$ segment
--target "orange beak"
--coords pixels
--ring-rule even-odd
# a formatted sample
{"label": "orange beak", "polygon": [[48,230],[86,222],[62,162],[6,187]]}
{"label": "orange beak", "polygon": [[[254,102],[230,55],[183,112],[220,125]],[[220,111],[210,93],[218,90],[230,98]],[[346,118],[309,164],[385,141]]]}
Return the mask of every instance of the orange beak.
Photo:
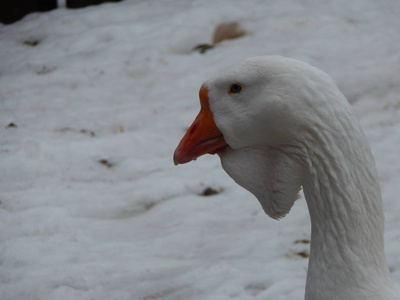
{"label": "orange beak", "polygon": [[209,106],[208,91],[203,85],[199,92],[201,106],[201,110],[192,124],[180,142],[174,153],[174,165],[183,164],[189,162],[204,154],[215,154],[223,150],[227,145],[227,144],[222,134],[215,124],[212,112]]}

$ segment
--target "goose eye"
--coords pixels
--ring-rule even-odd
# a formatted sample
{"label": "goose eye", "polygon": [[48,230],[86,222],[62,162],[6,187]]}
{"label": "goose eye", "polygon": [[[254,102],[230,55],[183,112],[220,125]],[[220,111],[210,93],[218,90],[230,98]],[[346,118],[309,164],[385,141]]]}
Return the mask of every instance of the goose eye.
{"label": "goose eye", "polygon": [[241,92],[243,88],[241,84],[235,83],[231,85],[229,89],[229,93],[232,94],[237,94]]}

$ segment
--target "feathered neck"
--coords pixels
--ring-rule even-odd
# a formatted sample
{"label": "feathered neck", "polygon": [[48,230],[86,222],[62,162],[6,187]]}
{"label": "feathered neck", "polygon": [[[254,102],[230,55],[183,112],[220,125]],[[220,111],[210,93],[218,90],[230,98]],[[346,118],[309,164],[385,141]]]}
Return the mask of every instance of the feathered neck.
{"label": "feathered neck", "polygon": [[[394,299],[391,295],[386,298],[380,293],[393,285],[389,273],[384,254],[384,220],[380,189],[374,161],[367,141],[358,123],[352,115],[351,109],[344,107],[334,122],[318,122],[305,133],[302,144],[304,148],[306,166],[303,187],[311,219],[312,227],[311,249],[306,290],[306,300],[327,299]],[[376,294],[376,298],[370,296]]]}

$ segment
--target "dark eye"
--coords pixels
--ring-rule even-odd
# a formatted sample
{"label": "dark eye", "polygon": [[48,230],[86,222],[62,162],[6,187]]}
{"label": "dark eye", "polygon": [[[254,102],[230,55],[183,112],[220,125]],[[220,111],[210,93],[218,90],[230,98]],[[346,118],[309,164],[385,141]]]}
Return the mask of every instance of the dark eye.
{"label": "dark eye", "polygon": [[235,83],[231,85],[229,89],[229,93],[232,94],[237,94],[241,92],[243,88],[241,84],[237,83]]}

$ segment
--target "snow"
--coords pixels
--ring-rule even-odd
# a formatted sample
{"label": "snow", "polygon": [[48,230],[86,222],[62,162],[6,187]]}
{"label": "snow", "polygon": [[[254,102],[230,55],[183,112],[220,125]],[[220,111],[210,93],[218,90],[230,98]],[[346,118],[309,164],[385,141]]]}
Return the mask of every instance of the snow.
{"label": "snow", "polygon": [[[400,53],[397,48],[400,43],[400,4],[394,1],[252,1],[227,0],[217,1],[152,0],[112,3],[75,10],[60,9],[46,13],[34,13],[11,25],[0,25],[0,224],[0,299],[16,299],[109,299],[114,300],[137,299],[303,299],[306,275],[308,244],[303,241],[310,239],[310,222],[304,199],[299,200],[286,218],[278,222],[265,216],[255,198],[237,185],[224,173],[216,156],[205,156],[190,164],[174,167],[172,160],[173,151],[198,111],[198,89],[208,77],[246,58],[260,55],[277,54],[307,61],[332,75],[355,108],[372,147],[380,175],[386,218],[386,249],[388,264],[394,279],[400,283],[400,150]],[[203,55],[191,49],[198,44],[209,43],[216,24],[237,20],[248,33],[244,37],[223,42]],[[200,195],[208,187],[218,190],[217,195],[207,196]]]}

